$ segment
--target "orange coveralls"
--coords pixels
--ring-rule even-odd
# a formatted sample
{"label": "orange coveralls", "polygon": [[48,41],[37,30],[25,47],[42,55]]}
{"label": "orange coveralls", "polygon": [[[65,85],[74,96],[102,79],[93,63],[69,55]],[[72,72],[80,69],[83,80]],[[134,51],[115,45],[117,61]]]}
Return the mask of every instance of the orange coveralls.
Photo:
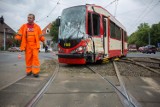
{"label": "orange coveralls", "polygon": [[22,26],[19,30],[15,37],[16,40],[21,40],[21,43],[20,50],[25,50],[25,54],[26,68],[26,73],[30,73],[32,71],[33,74],[38,74],[40,70],[40,62],[38,56],[40,45],[40,41],[44,42],[45,40],[44,35],[43,37],[42,32],[40,28],[37,24],[34,23],[32,26],[28,24],[26,24],[22,25]]}

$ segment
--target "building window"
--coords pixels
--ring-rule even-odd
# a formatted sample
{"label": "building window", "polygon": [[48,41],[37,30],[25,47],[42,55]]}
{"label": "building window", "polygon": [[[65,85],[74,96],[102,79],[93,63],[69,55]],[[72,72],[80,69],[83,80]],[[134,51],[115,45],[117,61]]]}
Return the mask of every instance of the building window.
{"label": "building window", "polygon": [[50,29],[47,28],[46,30],[46,34],[49,34],[50,33]]}

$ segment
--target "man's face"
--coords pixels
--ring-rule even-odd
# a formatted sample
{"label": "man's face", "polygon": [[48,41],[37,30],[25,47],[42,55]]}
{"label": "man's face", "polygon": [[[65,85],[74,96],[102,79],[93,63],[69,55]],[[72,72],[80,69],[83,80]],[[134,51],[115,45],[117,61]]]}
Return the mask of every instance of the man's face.
{"label": "man's face", "polygon": [[34,17],[32,15],[28,15],[28,23],[33,23],[34,21]]}

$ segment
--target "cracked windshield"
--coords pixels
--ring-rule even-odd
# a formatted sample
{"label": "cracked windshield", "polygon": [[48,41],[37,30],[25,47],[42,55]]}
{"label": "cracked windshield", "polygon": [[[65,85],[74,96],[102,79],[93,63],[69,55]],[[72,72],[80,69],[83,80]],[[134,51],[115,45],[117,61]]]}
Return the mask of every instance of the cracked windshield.
{"label": "cracked windshield", "polygon": [[85,33],[85,23],[86,7],[84,6],[76,6],[78,7],[74,7],[66,9],[62,12],[61,21],[61,34],[59,35],[59,39],[67,39],[82,38],[84,33]]}

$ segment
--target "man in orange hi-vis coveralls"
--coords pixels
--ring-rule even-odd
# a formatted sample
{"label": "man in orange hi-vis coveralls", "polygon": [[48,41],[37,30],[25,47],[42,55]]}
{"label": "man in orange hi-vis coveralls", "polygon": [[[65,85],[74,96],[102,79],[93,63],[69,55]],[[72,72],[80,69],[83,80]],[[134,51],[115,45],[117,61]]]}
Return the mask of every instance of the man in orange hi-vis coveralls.
{"label": "man in orange hi-vis coveralls", "polygon": [[22,25],[15,37],[16,40],[20,40],[21,41],[20,50],[25,51],[26,70],[27,77],[28,76],[32,74],[35,76],[33,77],[39,77],[40,68],[40,64],[38,56],[39,52],[40,45],[40,41],[44,43],[45,39],[39,26],[35,23],[34,24],[35,16],[34,14],[29,14],[28,17],[28,23]]}

